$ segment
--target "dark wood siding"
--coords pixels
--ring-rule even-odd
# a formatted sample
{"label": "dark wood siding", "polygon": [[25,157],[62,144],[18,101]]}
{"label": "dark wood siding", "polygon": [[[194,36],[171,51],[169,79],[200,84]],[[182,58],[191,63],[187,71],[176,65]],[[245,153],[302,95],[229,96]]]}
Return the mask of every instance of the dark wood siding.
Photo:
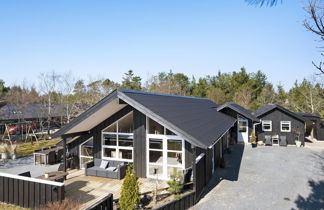
{"label": "dark wood siding", "polygon": [[133,153],[134,159],[134,165],[136,173],[136,176],[141,177],[146,177],[146,116],[137,110],[134,110],[134,114],[133,112],[134,118],[134,149]]}
{"label": "dark wood siding", "polygon": [[189,142],[185,141],[185,168],[189,168],[192,167],[192,164],[193,158],[191,144]]}
{"label": "dark wood siding", "polygon": [[[296,132],[300,132],[300,139],[304,144],[304,139],[305,127],[304,123],[297,119],[277,109],[275,109],[265,114],[261,116],[260,115],[261,120],[271,120],[272,122],[272,131],[262,131],[262,123],[257,126],[257,132],[258,140],[264,141],[264,136],[267,135],[273,135],[286,136],[288,145],[289,144],[295,144],[295,137],[297,136]],[[280,129],[280,122],[283,121],[290,121],[291,123],[291,132],[281,132]]]}

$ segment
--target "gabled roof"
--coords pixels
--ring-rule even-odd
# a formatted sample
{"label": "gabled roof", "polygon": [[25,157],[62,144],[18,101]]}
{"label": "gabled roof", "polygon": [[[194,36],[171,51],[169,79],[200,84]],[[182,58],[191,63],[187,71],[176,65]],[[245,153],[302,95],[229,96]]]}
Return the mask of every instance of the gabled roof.
{"label": "gabled roof", "polygon": [[[98,112],[109,103],[113,103],[116,98],[128,104],[154,120],[164,125],[180,136],[181,136],[194,145],[201,147],[206,148],[215,143],[227,130],[233,126],[235,119],[217,111],[216,108],[218,105],[207,99],[183,96],[172,95],[122,89],[118,89],[109,95],[68,124],[57,132],[61,135],[69,133],[71,129],[75,132],[89,131],[96,125],[92,124],[86,128],[85,125],[80,126],[81,130],[73,129],[81,123]],[[105,119],[109,117],[103,111],[100,116],[105,115]],[[113,94],[115,97],[111,98]]]}
{"label": "gabled roof", "polygon": [[258,109],[253,113],[254,115],[255,116],[260,118],[263,115],[275,109],[277,109],[297,119],[303,122],[307,122],[306,121],[304,118],[297,114],[279,105],[275,104],[268,104],[263,106]]}
{"label": "gabled roof", "polygon": [[[11,120],[28,119],[32,119],[47,118],[48,116],[48,106],[43,104],[28,104],[20,105],[10,104],[6,104],[0,108],[0,119],[3,120]],[[51,107],[51,116],[54,117],[58,117],[64,115],[64,106],[59,104],[53,104]]]}
{"label": "gabled roof", "polygon": [[248,110],[236,103],[232,102],[228,102],[224,104],[219,106],[217,109],[219,111],[224,110],[222,109],[228,108],[233,110],[244,117],[249,119],[253,121],[259,121],[259,119],[252,115],[252,112]]}

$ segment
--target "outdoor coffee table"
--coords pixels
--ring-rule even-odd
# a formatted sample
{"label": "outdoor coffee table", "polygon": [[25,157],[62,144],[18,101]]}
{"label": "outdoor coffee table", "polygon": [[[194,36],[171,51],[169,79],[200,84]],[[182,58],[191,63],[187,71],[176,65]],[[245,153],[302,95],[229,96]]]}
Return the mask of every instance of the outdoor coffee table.
{"label": "outdoor coffee table", "polygon": [[43,175],[35,178],[39,179],[51,181],[58,181],[65,180],[67,175],[69,174],[67,172],[59,171],[53,171],[55,172],[51,172],[47,173],[49,174],[49,177],[47,178],[45,178],[45,175]]}

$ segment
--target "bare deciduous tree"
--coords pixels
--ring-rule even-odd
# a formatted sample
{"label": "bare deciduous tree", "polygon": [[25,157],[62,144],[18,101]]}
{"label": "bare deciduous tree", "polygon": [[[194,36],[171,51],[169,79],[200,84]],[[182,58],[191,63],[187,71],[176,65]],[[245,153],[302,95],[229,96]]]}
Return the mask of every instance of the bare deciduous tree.
{"label": "bare deciduous tree", "polygon": [[39,76],[40,84],[40,90],[47,99],[46,102],[47,100],[47,122],[48,132],[50,132],[50,123],[52,116],[52,111],[53,95],[58,92],[57,89],[59,81],[61,76],[54,71],[50,71],[52,72],[42,73],[41,72]]}
{"label": "bare deciduous tree", "polygon": [[[320,37],[319,41],[324,41],[324,26],[323,22],[324,14],[324,4],[322,0],[309,0],[308,4],[305,8],[306,11],[309,15],[309,19],[305,20],[303,24],[306,29],[312,32]],[[321,74],[324,74],[324,71],[323,62],[319,62],[319,64],[316,64],[313,60],[312,64],[316,67],[315,68],[319,70]],[[324,48],[321,45],[320,48]],[[321,55],[324,56],[323,52]]]}

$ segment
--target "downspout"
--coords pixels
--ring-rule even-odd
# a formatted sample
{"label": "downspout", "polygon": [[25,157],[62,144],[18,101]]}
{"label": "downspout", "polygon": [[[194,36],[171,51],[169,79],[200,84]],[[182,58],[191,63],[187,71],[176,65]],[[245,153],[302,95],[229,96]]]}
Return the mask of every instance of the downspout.
{"label": "downspout", "polygon": [[253,126],[253,132],[255,135],[256,136],[255,130],[255,126],[261,124],[261,123],[262,122],[260,118],[258,123],[254,123]]}

